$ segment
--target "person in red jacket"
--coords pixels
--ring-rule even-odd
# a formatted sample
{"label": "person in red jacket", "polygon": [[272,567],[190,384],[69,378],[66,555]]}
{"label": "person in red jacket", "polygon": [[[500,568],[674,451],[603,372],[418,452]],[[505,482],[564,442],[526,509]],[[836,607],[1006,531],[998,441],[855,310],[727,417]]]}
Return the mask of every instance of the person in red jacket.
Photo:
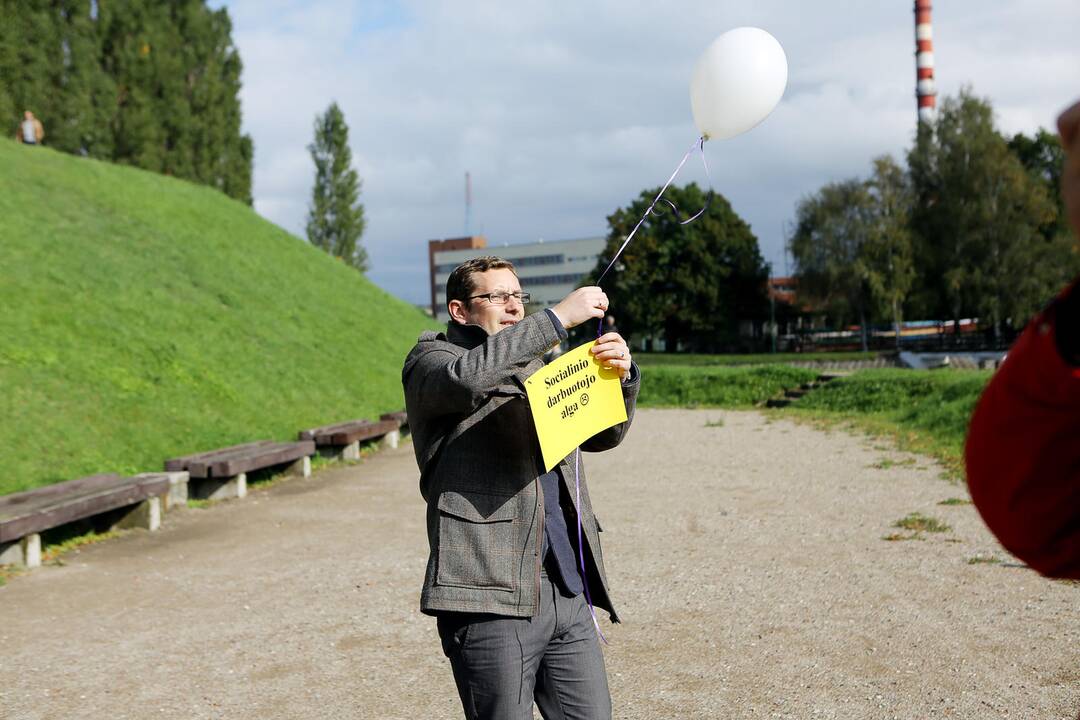
{"label": "person in red jacket", "polygon": [[[972,499],[984,520],[1006,549],[1047,577],[1080,579],[1080,278],[1076,279],[1053,303],[1029,324],[984,392],[972,417],[965,450],[968,482]],[[1070,225],[1080,239],[1080,101],[1059,116],[1058,126],[1066,157],[1062,178],[1062,190]]]}

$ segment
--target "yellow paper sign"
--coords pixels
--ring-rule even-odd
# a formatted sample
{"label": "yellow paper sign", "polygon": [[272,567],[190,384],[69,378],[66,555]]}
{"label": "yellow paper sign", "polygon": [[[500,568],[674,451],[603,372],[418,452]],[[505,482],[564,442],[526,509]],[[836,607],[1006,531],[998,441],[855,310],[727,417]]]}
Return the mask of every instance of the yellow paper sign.
{"label": "yellow paper sign", "polygon": [[580,346],[563,355],[528,378],[525,386],[541,448],[545,469],[549,471],[584,441],[603,430],[627,420],[618,370],[607,370],[589,352],[595,341]]}

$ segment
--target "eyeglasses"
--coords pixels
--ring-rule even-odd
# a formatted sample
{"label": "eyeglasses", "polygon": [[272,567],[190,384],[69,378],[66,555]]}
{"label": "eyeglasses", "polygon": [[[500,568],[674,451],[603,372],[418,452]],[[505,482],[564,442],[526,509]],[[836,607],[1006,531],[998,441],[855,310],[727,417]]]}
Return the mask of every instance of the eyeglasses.
{"label": "eyeglasses", "polygon": [[515,298],[522,304],[529,304],[531,297],[530,293],[524,292],[517,292],[511,293],[503,291],[504,292],[497,292],[475,295],[468,298],[470,300],[478,298],[484,298],[494,305],[502,305],[507,303],[511,297]]}

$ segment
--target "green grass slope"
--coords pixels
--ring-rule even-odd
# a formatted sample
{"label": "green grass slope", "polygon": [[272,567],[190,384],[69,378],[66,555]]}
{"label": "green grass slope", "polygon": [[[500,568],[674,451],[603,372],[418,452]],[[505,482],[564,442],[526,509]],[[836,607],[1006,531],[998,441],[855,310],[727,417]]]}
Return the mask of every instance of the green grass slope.
{"label": "green grass slope", "polygon": [[97,472],[133,473],[160,469],[165,458],[263,438],[294,439],[299,428],[401,409],[400,363],[420,332],[433,324],[413,307],[388,295],[346,266],[256,215],[251,209],[208,188],[154,174],[0,141],[0,468],[0,495]]}

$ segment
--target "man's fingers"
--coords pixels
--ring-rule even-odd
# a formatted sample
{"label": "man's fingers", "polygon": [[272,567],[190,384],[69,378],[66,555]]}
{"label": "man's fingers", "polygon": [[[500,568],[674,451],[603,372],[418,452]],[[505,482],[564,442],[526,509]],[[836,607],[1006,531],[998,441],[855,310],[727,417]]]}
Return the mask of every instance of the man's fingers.
{"label": "man's fingers", "polygon": [[629,355],[629,349],[624,343],[598,343],[592,347],[592,353],[597,356],[604,355],[608,355],[612,354],[618,356],[620,353],[627,356]]}
{"label": "man's fingers", "polygon": [[617,342],[625,344],[625,341],[618,332],[609,332],[598,338],[597,343],[600,344],[604,344],[612,342]]}
{"label": "man's fingers", "polygon": [[580,289],[578,291],[586,301],[595,307],[602,307],[605,309],[609,306],[609,301],[605,292],[600,288],[596,286],[588,286]]}

